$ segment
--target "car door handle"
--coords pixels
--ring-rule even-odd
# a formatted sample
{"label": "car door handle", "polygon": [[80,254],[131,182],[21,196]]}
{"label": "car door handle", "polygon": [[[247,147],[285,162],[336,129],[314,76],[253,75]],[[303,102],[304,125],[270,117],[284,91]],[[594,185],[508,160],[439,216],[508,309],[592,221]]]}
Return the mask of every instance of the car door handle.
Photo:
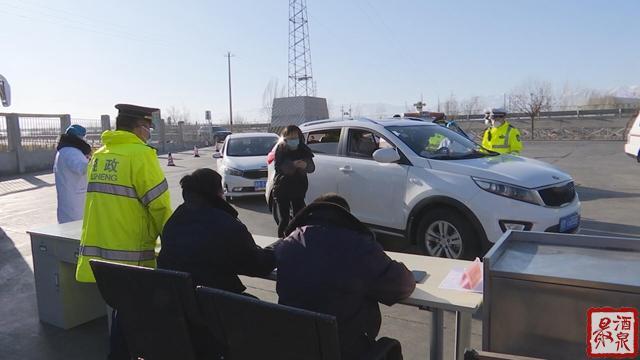
{"label": "car door handle", "polygon": [[352,170],[351,166],[347,165],[348,166],[340,167],[339,170],[344,173],[348,173],[353,172],[353,168]]}

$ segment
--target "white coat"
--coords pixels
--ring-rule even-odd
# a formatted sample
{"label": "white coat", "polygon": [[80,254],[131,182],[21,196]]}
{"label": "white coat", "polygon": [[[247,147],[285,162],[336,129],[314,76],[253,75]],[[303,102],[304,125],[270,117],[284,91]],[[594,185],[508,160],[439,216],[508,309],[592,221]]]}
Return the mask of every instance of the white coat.
{"label": "white coat", "polygon": [[58,223],[64,223],[79,220],[83,218],[84,206],[87,187],[87,176],[86,178],[88,159],[79,149],[72,147],[64,147],[57,152],[53,169],[55,176],[55,181],[58,201],[57,214]]}

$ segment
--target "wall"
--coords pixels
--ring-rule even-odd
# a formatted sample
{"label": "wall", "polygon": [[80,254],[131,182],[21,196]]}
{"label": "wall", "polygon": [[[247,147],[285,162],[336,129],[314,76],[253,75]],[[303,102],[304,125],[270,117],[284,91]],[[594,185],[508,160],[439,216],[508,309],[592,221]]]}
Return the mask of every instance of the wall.
{"label": "wall", "polygon": [[7,151],[5,152],[0,152],[0,176],[5,176],[12,175],[17,173],[18,165],[15,151]]}

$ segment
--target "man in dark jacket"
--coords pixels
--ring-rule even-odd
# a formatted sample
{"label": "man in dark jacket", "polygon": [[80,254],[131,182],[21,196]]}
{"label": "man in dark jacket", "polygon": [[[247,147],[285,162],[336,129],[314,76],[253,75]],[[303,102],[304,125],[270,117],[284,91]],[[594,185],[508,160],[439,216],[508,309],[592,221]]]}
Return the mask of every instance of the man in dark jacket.
{"label": "man in dark jacket", "polygon": [[381,315],[378,302],[391,305],[410,296],[416,286],[412,273],[402,264],[392,260],[387,256],[370,231],[350,213],[348,204],[344,198],[334,194],[327,194],[317,199],[301,211],[291,222],[286,232],[287,237],[276,244],[275,249],[278,274],[276,287],[280,303],[291,306],[337,316],[342,359],[356,359],[363,355],[375,341],[381,325]]}
{"label": "man in dark jacket", "polygon": [[220,175],[213,170],[204,168],[196,170],[193,174],[183,177],[180,182],[183,190],[184,203],[177,208],[164,227],[161,238],[162,246],[158,259],[158,267],[191,273],[194,284],[216,288],[241,294],[246,289],[237,275],[266,276],[275,268],[275,258],[272,250],[263,249],[256,245],[246,226],[237,219],[238,212],[224,200]]}

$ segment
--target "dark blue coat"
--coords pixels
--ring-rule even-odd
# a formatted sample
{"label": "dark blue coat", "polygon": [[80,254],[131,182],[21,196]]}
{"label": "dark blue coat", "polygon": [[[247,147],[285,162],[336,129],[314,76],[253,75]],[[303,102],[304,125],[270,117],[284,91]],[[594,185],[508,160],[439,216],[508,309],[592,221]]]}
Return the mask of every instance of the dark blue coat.
{"label": "dark blue coat", "polygon": [[266,276],[275,268],[275,258],[272,250],[263,249],[256,245],[246,226],[237,219],[237,212],[221,198],[213,204],[200,199],[187,197],[184,204],[180,205],[167,222],[163,230],[161,240],[162,246],[158,259],[158,267],[162,268],[187,272],[191,274],[195,284],[241,293],[246,289],[237,275]]}
{"label": "dark blue coat", "polygon": [[391,305],[410,296],[415,287],[414,276],[404,265],[390,259],[368,229],[347,211],[336,205],[325,203],[315,203],[309,205],[292,220],[286,238],[276,244],[275,249],[278,270],[277,291],[280,303],[291,306],[336,316],[343,359],[357,358],[364,353],[377,336],[382,321],[378,303]]}

